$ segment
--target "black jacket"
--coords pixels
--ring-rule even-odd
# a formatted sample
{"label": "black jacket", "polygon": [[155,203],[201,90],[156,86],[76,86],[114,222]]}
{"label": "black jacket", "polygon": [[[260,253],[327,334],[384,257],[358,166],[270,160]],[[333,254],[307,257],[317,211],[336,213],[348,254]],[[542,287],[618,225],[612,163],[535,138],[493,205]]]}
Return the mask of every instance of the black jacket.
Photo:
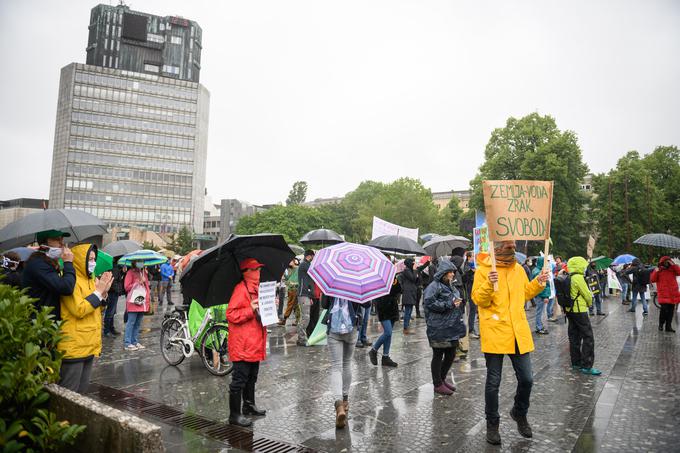
{"label": "black jacket", "polygon": [[632,275],[632,286],[634,290],[646,291],[648,285],[650,280],[650,275],[653,269],[654,268],[647,268],[644,264],[632,265],[628,270],[623,272],[624,275]]}
{"label": "black jacket", "polygon": [[395,278],[390,293],[375,300],[377,314],[380,322],[391,320],[395,322],[399,322],[399,314],[398,297],[401,292],[401,286],[397,278]]}
{"label": "black jacket", "polygon": [[3,268],[1,272],[2,276],[3,276],[0,282],[11,286],[17,288],[22,288],[22,271],[18,270],[12,270]]}
{"label": "black jacket", "polygon": [[433,280],[425,290],[424,301],[425,316],[427,327],[427,334],[429,342],[454,341],[466,336],[466,327],[463,321],[463,314],[464,306],[455,307],[453,300],[460,297],[456,288],[440,281],[447,272],[454,271],[455,267],[450,261],[442,261]]}
{"label": "black jacket", "polygon": [[60,312],[60,296],[72,294],[75,286],[76,277],[74,268],[72,262],[64,262],[64,267],[61,276],[57,269],[55,261],[49,258],[42,252],[34,252],[25,264],[24,271],[22,277],[22,286],[27,289],[28,296],[39,300],[34,304],[38,310],[45,306],[55,308],[52,312],[57,319],[61,319]]}
{"label": "black jacket", "polygon": [[402,305],[415,305],[417,301],[417,274],[415,270],[411,268],[407,267],[400,273],[400,281],[402,293]]}
{"label": "black jacket", "polygon": [[300,296],[312,298],[314,297],[314,283],[308,273],[310,265],[309,261],[303,260],[300,264],[298,268],[298,278],[299,284],[298,295]]}

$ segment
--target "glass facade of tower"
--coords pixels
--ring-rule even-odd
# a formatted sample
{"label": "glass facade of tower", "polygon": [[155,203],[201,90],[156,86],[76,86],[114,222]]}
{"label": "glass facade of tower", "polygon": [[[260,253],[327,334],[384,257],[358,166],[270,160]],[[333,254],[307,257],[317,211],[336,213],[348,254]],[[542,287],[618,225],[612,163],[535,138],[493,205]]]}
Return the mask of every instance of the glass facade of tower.
{"label": "glass facade of tower", "polygon": [[185,224],[199,234],[203,229],[203,202],[205,179],[209,95],[206,89],[198,83],[153,75],[73,63],[62,70],[50,194],[51,207],[78,208],[96,215],[112,227],[136,226],[159,232],[172,232]]}

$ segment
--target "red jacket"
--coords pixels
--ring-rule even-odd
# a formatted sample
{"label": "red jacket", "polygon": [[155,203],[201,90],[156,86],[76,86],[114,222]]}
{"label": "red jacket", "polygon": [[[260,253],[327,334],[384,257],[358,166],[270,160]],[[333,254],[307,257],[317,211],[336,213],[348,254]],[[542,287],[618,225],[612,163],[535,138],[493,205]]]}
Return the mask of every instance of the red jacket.
{"label": "red jacket", "polygon": [[229,326],[228,354],[231,361],[259,362],[264,360],[266,355],[266,329],[257,318],[251,307],[251,298],[257,298],[257,292],[249,294],[245,281],[241,281],[235,288],[229,302],[226,315]]}
{"label": "red jacket", "polygon": [[657,291],[659,304],[680,304],[680,291],[676,277],[680,275],[680,266],[676,265],[671,262],[671,266],[667,269],[662,267],[662,263],[666,261],[670,261],[670,257],[664,256],[659,261],[659,267],[653,271],[650,277],[651,282],[657,283]]}
{"label": "red jacket", "polygon": [[[145,312],[149,311],[150,305],[150,289],[147,269],[139,270],[141,269],[132,268],[125,274],[124,286],[127,294],[126,301],[126,308],[128,312]],[[142,284],[146,290],[146,296],[144,305],[136,305],[131,300],[133,289],[136,283]]]}

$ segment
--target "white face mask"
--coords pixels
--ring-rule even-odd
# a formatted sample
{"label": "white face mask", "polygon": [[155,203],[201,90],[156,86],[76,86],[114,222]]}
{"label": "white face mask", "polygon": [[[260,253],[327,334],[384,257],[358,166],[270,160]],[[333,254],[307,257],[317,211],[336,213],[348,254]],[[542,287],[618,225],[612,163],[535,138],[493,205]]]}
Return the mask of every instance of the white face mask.
{"label": "white face mask", "polygon": [[136,268],[139,269],[143,269],[144,267],[144,263],[140,262],[136,262],[135,265]]}
{"label": "white face mask", "polygon": [[88,273],[91,274],[94,272],[96,265],[96,261],[89,261],[88,264]]}
{"label": "white face mask", "polygon": [[61,248],[49,247],[49,249],[46,253],[47,256],[52,259],[57,260],[62,256],[63,249]]}

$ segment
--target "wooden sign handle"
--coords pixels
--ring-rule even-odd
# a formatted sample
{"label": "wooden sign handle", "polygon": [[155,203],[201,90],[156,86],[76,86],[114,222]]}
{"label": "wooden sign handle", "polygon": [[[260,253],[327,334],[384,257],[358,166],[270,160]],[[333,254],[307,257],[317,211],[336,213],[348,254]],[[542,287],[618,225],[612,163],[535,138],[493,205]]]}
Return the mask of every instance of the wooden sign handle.
{"label": "wooden sign handle", "polygon": [[[549,247],[549,239],[545,239],[544,252],[544,258],[543,271],[549,270],[549,263],[548,259]],[[546,283],[542,285],[544,286],[548,283],[546,281]]]}
{"label": "wooden sign handle", "polygon": [[[493,272],[497,272],[495,256],[494,243],[493,241],[489,241],[489,254],[491,262],[491,271]],[[493,285],[494,292],[498,291],[498,282],[494,282]]]}

